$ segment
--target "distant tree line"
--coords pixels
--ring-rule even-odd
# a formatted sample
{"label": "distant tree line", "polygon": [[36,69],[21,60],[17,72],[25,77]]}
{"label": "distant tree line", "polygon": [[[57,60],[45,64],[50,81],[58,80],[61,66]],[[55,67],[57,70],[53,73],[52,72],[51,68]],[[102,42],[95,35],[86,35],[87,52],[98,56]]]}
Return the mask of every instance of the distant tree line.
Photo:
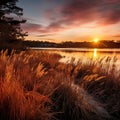
{"label": "distant tree line", "polygon": [[16,7],[16,2],[18,2],[18,0],[0,0],[0,49],[16,49],[23,48],[22,41],[27,34],[28,33],[24,32],[23,31],[21,28],[21,24],[26,22],[26,20],[22,19],[23,11],[23,9],[17,6]]}
{"label": "distant tree line", "polygon": [[25,46],[30,47],[47,47],[62,48],[120,48],[120,42],[114,42],[113,40],[109,41],[107,40],[103,40],[105,41],[100,41],[99,43],[89,42],[70,42],[72,41],[67,42],[57,43],[51,42],[37,41],[23,41]]}

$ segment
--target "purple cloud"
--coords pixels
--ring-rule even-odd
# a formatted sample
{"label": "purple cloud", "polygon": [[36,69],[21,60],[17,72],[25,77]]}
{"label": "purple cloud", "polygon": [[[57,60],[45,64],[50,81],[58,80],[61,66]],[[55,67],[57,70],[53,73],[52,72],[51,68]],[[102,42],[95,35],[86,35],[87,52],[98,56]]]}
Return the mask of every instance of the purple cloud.
{"label": "purple cloud", "polygon": [[60,6],[57,12],[60,14],[56,16],[56,19],[53,19],[53,17],[51,17],[54,12],[55,11],[49,10],[45,11],[44,16],[45,17],[50,21],[49,25],[46,27],[42,25],[38,24],[28,23],[26,23],[23,27],[26,31],[31,32],[47,33],[54,33],[65,30],[65,29],[69,29],[71,27],[78,26],[89,23],[96,22],[96,24],[101,25],[108,25],[115,24],[119,22],[120,22],[120,0],[67,0],[66,4],[64,6]]}
{"label": "purple cloud", "polygon": [[55,22],[51,24],[59,24],[58,27],[64,26],[66,25],[70,26],[71,25],[80,25],[95,21],[99,24],[106,25],[114,24],[118,22],[120,22],[120,0],[69,0],[66,2],[68,2],[63,8],[61,11],[61,16],[59,20],[57,21],[53,21]]}

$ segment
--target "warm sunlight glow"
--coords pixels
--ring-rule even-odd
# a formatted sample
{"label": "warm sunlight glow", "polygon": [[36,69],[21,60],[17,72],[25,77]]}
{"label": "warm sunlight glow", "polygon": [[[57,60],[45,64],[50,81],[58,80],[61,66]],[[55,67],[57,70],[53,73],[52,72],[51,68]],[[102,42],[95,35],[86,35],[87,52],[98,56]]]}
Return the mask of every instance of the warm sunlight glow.
{"label": "warm sunlight glow", "polygon": [[95,47],[94,52],[94,54],[93,55],[95,59],[97,56],[97,49]]}
{"label": "warm sunlight glow", "polygon": [[95,38],[94,41],[96,43],[100,40],[97,38]]}

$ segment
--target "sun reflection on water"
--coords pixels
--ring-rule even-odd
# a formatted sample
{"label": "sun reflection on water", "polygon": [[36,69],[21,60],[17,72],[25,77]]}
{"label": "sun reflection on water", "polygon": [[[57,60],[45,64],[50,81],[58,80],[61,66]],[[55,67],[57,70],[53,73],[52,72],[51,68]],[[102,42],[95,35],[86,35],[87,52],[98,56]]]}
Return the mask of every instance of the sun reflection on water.
{"label": "sun reflection on water", "polygon": [[98,60],[98,62],[102,60],[102,63],[104,63],[109,56],[111,59],[115,57],[117,57],[117,63],[116,61],[117,66],[120,66],[120,49],[100,49],[96,48],[92,49],[83,49],[71,48],[67,49],[63,48],[59,49],[61,48],[57,49],[58,48],[54,49],[47,50],[47,52],[51,53],[55,53],[60,54],[62,58],[61,57],[60,62],[68,63],[72,61],[70,60],[73,60],[72,58],[74,58],[74,62],[77,64],[77,62],[82,61],[80,62],[87,64],[85,63],[89,63],[89,61],[93,61],[97,62]]}
{"label": "sun reflection on water", "polygon": [[[108,71],[108,67],[111,68],[112,66],[116,66],[116,71],[118,71],[119,71],[118,73],[120,73],[120,54],[120,49],[100,49],[96,48],[92,49],[83,49],[71,48],[67,49],[63,48],[59,49],[55,48],[57,49],[51,49],[43,50],[48,52],[51,53],[56,53],[61,55],[61,60],[60,58],[59,62],[65,63],[67,64],[72,62],[73,63],[77,65],[79,63],[84,64],[88,64],[94,62],[97,64],[103,65],[102,66],[103,68],[107,68]],[[117,72],[116,73],[117,74]]]}
{"label": "sun reflection on water", "polygon": [[95,48],[93,52],[93,58],[97,58],[98,54],[97,53],[97,49]]}

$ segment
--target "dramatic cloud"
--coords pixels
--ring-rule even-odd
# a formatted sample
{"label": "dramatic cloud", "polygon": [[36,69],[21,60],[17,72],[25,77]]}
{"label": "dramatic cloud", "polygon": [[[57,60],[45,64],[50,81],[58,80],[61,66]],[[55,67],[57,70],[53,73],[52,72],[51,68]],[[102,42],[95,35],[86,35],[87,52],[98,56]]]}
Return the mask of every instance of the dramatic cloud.
{"label": "dramatic cloud", "polygon": [[[66,2],[68,2],[63,8],[61,11],[61,18],[57,21],[55,21],[55,24],[59,24],[58,27],[64,26],[66,25],[70,26],[71,25],[76,25],[87,24],[85,23],[96,21],[96,23],[104,25],[116,24],[114,23],[120,22],[120,0],[69,0]],[[52,24],[54,24],[53,22]]]}
{"label": "dramatic cloud", "polygon": [[53,34],[39,34],[41,35],[36,35],[36,37],[47,37],[55,35]]}
{"label": "dramatic cloud", "polygon": [[118,34],[116,35],[112,36],[115,37],[120,38],[120,34]]}
{"label": "dramatic cloud", "polygon": [[[114,29],[117,29],[118,32],[118,28],[116,25],[118,24],[119,27],[120,23],[120,0],[60,0],[62,1],[57,0],[51,1],[53,3],[49,3],[53,6],[49,6],[49,4],[42,4],[47,6],[40,6],[42,12],[40,13],[43,13],[39,15],[38,14],[39,18],[35,17],[32,17],[38,20],[37,22],[32,20],[28,20],[28,24],[27,22],[23,27],[29,33],[33,35],[39,35],[35,37],[40,37],[40,38],[44,37],[45,38],[49,37],[54,36],[49,34],[58,34],[59,32],[63,32],[65,33],[64,31],[72,29],[81,29],[77,32],[80,33],[80,31],[82,35],[86,36],[91,34],[96,35],[100,33],[102,34],[102,30],[103,31],[111,26],[115,26]],[[116,32],[113,29],[109,31],[113,31]],[[83,35],[83,30],[86,33],[84,34]],[[103,27],[105,29],[103,30],[102,29]],[[68,33],[66,32],[68,35],[69,33],[68,31]],[[36,24],[39,23],[41,24]]]}
{"label": "dramatic cloud", "polygon": [[[24,30],[29,32],[32,33],[40,33],[38,34],[43,33],[54,33],[58,32],[63,29],[65,29],[60,25],[62,24],[59,24],[58,22],[56,23],[51,24],[53,23],[49,24],[51,25],[45,26],[38,24],[31,23],[27,23],[22,26]],[[51,34],[46,34],[49,35]]]}
{"label": "dramatic cloud", "polygon": [[22,26],[24,30],[30,32],[31,33],[35,33],[33,32],[38,33],[46,33],[50,31],[46,29],[47,28],[43,26],[43,25],[31,23],[27,23]]}
{"label": "dramatic cloud", "polygon": [[120,22],[120,5],[119,8],[116,4],[116,7],[113,8],[102,12],[104,13],[101,15],[103,17],[99,20],[104,20],[100,23],[106,24],[104,25],[114,24]]}
{"label": "dramatic cloud", "polygon": [[30,23],[26,23],[21,27],[25,28],[23,29],[29,32],[33,32],[35,30],[36,31],[40,31],[38,30],[42,29],[42,26],[38,24]]}

